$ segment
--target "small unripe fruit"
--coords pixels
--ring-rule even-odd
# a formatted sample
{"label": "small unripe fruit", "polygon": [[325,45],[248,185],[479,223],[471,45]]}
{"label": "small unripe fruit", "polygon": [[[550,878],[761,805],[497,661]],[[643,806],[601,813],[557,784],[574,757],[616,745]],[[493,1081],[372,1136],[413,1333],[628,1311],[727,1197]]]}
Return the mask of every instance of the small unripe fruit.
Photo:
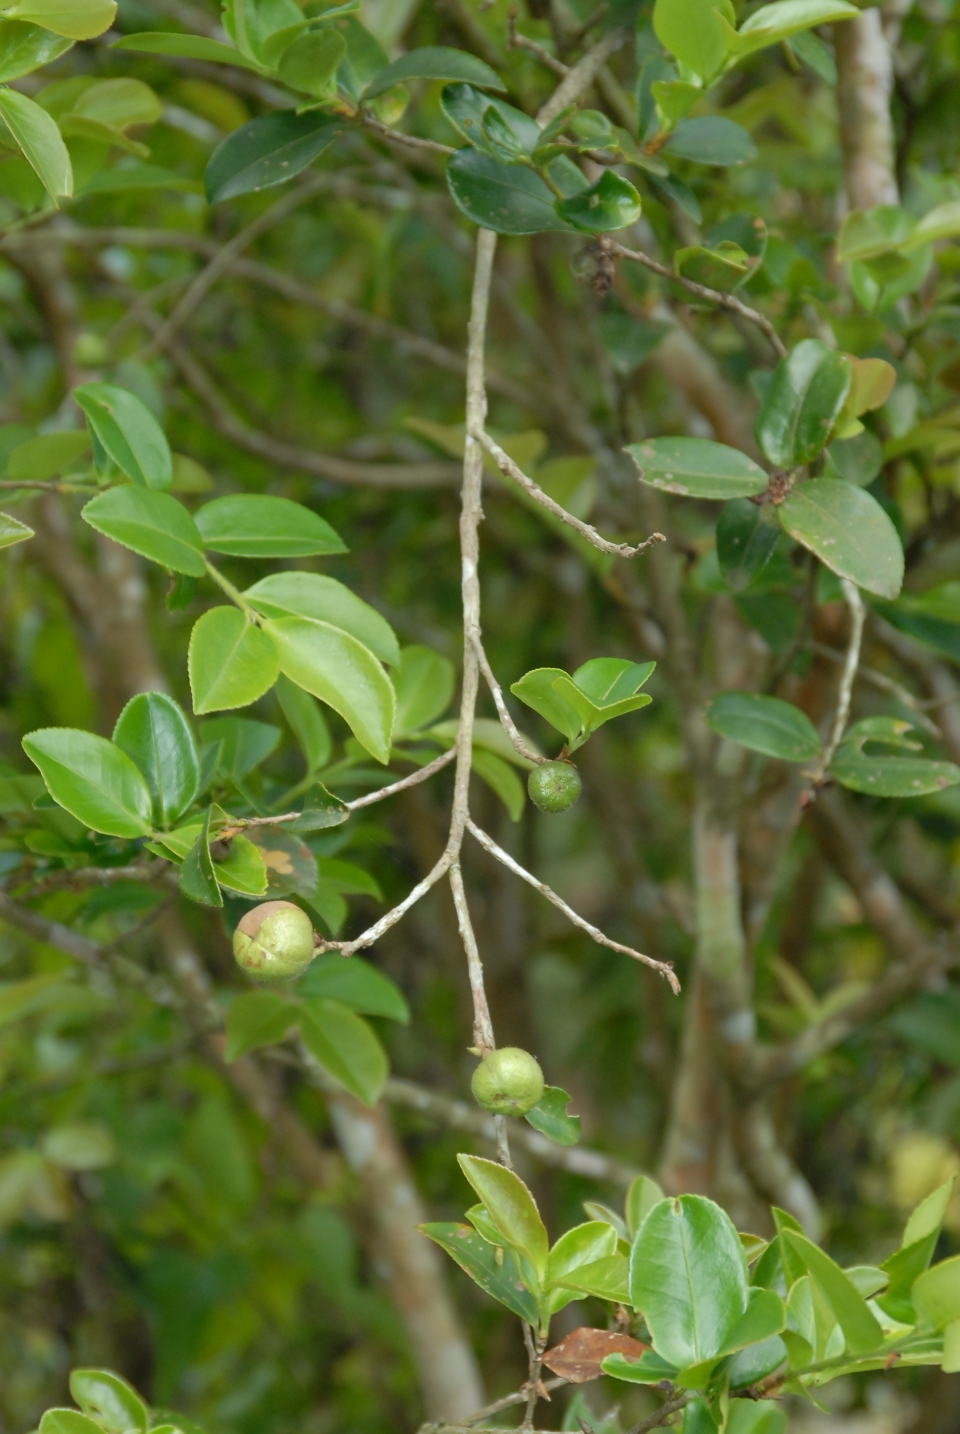
{"label": "small unripe fruit", "polygon": [[260,904],[246,913],[239,922],[233,937],[233,950],[236,961],[248,974],[260,981],[273,982],[291,979],[301,974],[313,960],[315,952],[313,925],[305,912],[291,902],[278,900]]}
{"label": "small unripe fruit", "polygon": [[528,792],[531,800],[541,811],[554,813],[562,812],[574,804],[579,797],[582,789],[581,779],[575,767],[564,761],[549,761],[538,765],[530,772],[528,780]]}
{"label": "small unripe fruit", "polygon": [[472,1090],[477,1101],[483,1108],[504,1115],[523,1116],[540,1102],[544,1089],[544,1079],[540,1066],[534,1057],[520,1048],[505,1047],[488,1054],[474,1072],[472,1080]]}

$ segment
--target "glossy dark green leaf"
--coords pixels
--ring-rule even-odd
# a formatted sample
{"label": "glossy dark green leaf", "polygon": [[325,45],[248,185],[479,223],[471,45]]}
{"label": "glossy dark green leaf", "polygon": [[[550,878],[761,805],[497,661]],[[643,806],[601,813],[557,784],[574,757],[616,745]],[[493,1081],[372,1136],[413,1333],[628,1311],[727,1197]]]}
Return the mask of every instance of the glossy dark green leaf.
{"label": "glossy dark green leaf", "polygon": [[786,469],[811,462],[823,449],[850,388],[852,373],[849,359],[816,339],[804,339],[779,363],[769,390],[756,420],[755,431],[758,443],[771,463]]}
{"label": "glossy dark green leaf", "polygon": [[400,660],[400,652],[396,637],[388,622],[375,609],[358,597],[342,583],[330,577],[299,571],[273,573],[247,589],[244,595],[248,602],[267,617],[297,615],[327,622],[346,631],[367,647],[382,661],[396,666]]}
{"label": "glossy dark green leaf", "polygon": [[478,225],[502,234],[521,235],[549,232],[577,232],[573,226],[560,217],[554,207],[555,196],[541,178],[530,169],[517,165],[506,165],[475,148],[464,148],[452,156],[447,166],[447,181],[454,201],[465,216]]}
{"label": "glossy dark green leaf", "polygon": [[196,577],[203,576],[206,571],[200,534],[190,514],[182,504],[168,494],[132,486],[117,486],[95,497],[82,510],[83,519],[99,532],[167,568]]}
{"label": "glossy dark green leaf", "polygon": [[838,477],[857,486],[867,486],[880,472],[883,465],[883,446],[877,436],[867,428],[861,433],[847,439],[832,441],[826,451],[827,475]]}
{"label": "glossy dark green leaf", "polygon": [[269,899],[281,899],[295,894],[309,901],[316,895],[318,883],[318,862],[314,855],[297,834],[290,832],[286,823],[282,826],[263,825],[247,828],[247,834],[251,842],[257,846],[263,865]]}
{"label": "glossy dark green leaf", "polygon": [[211,204],[278,185],[293,177],[309,166],[341,132],[342,122],[320,111],[310,111],[300,115],[288,109],[259,116],[228,136],[213,153],[205,171],[206,194]]}
{"label": "glossy dark green leaf", "polygon": [[359,104],[364,90],[388,65],[389,59],[380,43],[353,13],[346,13],[328,21],[345,39],[347,50],[338,72],[338,84],[355,104]]}
{"label": "glossy dark green leaf", "polygon": [[778,1403],[768,1400],[732,1400],[726,1426],[725,1434],[784,1434],[787,1428],[788,1416],[787,1411]]}
{"label": "glossy dark green leaf", "polygon": [[457,1160],[466,1178],[478,1195],[504,1240],[523,1253],[541,1281],[545,1278],[549,1246],[547,1233],[532,1195],[521,1179],[512,1171],[493,1161],[470,1155],[460,1154]]}
{"label": "glossy dark green leaf", "polygon": [[304,33],[285,49],[278,67],[279,78],[291,88],[323,100],[333,99],[336,91],[336,73],[345,53],[346,47],[342,36],[331,30],[325,28]]}
{"label": "glossy dark green leaf", "polygon": [[193,735],[183,711],[173,699],[163,693],[140,693],[126,705],[116,723],[113,734],[113,742],[129,756],[145,779],[151,792],[155,823],[162,828],[173,825],[192,803],[197,794],[199,785],[199,760]]}
{"label": "glossy dark green leaf", "polygon": [[541,138],[541,128],[526,114],[503,101],[488,95],[466,84],[452,84],[443,89],[440,99],[441,107],[447,118],[468,143],[494,157],[495,152],[486,133],[485,124],[492,112],[499,117],[527,154],[532,154]]}
{"label": "glossy dark green leaf", "polygon": [[889,516],[871,494],[839,479],[814,479],[797,486],[778,509],[781,524],[789,534],[818,557],[828,568],[870,592],[892,599],[898,595],[903,581],[904,555],[899,536]]}
{"label": "glossy dark green leaf", "polygon": [[678,1373],[677,1366],[657,1355],[655,1351],[647,1349],[639,1360],[634,1361],[619,1353],[607,1356],[602,1363],[603,1372],[610,1376],[627,1382],[645,1385],[659,1385],[666,1379],[672,1384]]}
{"label": "glossy dark green leaf", "polygon": [[152,827],[152,803],[149,788],[137,768],[127,755],[111,742],[94,734],[64,727],[37,730],[24,737],[22,744],[27,755],[39,769],[53,799],[86,827],[110,835],[130,839],[146,835]]}
{"label": "glossy dark green leaf", "polygon": [[225,1028],[226,1032],[224,1059],[230,1062],[253,1050],[282,1041],[299,1019],[298,1007],[274,991],[247,991],[235,997],[227,1012]]}
{"label": "glossy dark green leaf", "polygon": [[850,729],[831,761],[829,772],[841,784],[853,790],[881,797],[916,797],[945,789],[960,783],[960,767],[950,762],[872,751],[868,754],[864,749],[868,742],[896,749],[917,750],[919,744],[906,739],[905,734],[912,728],[909,722],[883,717],[865,719]]}
{"label": "glossy dark green leaf", "polygon": [[641,212],[641,198],[634,186],[609,169],[593,185],[570,197],[555,201],[555,208],[558,215],[579,230],[590,233],[604,233],[617,231],[636,222]]}
{"label": "glossy dark green leaf", "polygon": [[427,79],[465,82],[471,85],[502,91],[506,88],[499,76],[486,63],[470,53],[445,46],[428,46],[409,51],[384,69],[367,85],[363,93],[363,100],[369,100],[383,93],[397,83],[412,79]]}
{"label": "glossy dark green leaf", "polygon": [[203,820],[192,846],[183,858],[178,877],[179,888],[188,898],[200,904],[216,907],[223,906],[223,898],[217,881],[210,849],[211,808],[204,813]]}
{"label": "glossy dark green leaf", "polygon": [[297,819],[287,824],[287,830],[296,833],[305,833],[323,830],[339,825],[348,820],[350,815],[348,807],[318,782],[312,786],[302,800],[302,811]]}
{"label": "glossy dark green leaf", "polygon": [[530,1125],[553,1142],[562,1146],[574,1146],[580,1139],[580,1116],[567,1114],[571,1096],[559,1087],[546,1086],[540,1101],[532,1110],[526,1113],[525,1118]]}
{"label": "glossy dark green leaf", "polygon": [[71,1396],[85,1413],[98,1421],[109,1434],[127,1434],[131,1431],[144,1434],[150,1421],[146,1405],[128,1382],[110,1371],[91,1369],[75,1369],[70,1373],[69,1384]]}
{"label": "glossy dark green leaf", "polygon": [[760,466],[741,451],[711,440],[681,437],[646,440],[628,445],[626,449],[638,467],[643,481],[662,490],[690,497],[719,500],[756,495],[766,491],[769,477]]}
{"label": "glossy dark green leaf", "polygon": [[298,990],[302,996],[323,996],[340,1002],[361,1014],[388,1018],[403,1024],[409,1024],[410,1012],[404,996],[395,984],[368,961],[356,956],[345,958],[335,954],[317,956],[299,983]]}
{"label": "glossy dark green leaf", "polygon": [[112,48],[148,54],[153,54],[235,65],[241,68],[262,72],[263,67],[232,45],[197,35],[165,31],[161,32],[144,32],[126,36],[114,42]]}
{"label": "glossy dark green leaf", "polygon": [[325,997],[310,997],[304,1000],[301,1033],[304,1043],[315,1059],[349,1091],[370,1107],[379,1099],[388,1072],[388,1061],[380,1042],[367,1022],[343,1002]]}
{"label": "glossy dark green leaf", "polygon": [[780,699],[749,692],[728,692],[718,694],[707,708],[706,721],[711,730],[762,754],[792,762],[807,762],[815,760],[820,752],[819,736],[809,717],[798,707]]}
{"label": "glossy dark green leaf", "polygon": [[529,1324],[537,1325],[539,1317],[537,1301],[520,1280],[518,1268],[509,1251],[501,1251],[498,1260],[498,1247],[485,1240],[469,1225],[451,1222],[427,1224],[419,1227],[421,1232],[443,1248],[468,1275],[489,1294]]}
{"label": "glossy dark green leaf", "polygon": [[72,47],[73,40],[59,36],[37,25],[18,20],[2,20],[0,24],[0,83],[7,83],[53,61]]}
{"label": "glossy dark green leaf", "polygon": [[285,498],[259,494],[236,494],[212,500],[197,511],[195,519],[206,548],[221,553],[254,558],[323,555],[347,552],[346,547],[331,527],[313,511],[300,504]]}
{"label": "glossy dark green leaf", "polygon": [[757,148],[748,131],[733,121],[721,116],[702,116],[681,120],[665,142],[662,152],[676,158],[690,160],[706,165],[722,167],[737,166],[757,158]]}
{"label": "glossy dark green leaf", "polygon": [[188,668],[194,711],[199,714],[246,706],[260,698],[275,682],[280,669],[277,649],[270,635],[247,619],[244,614],[234,607],[221,606],[211,609],[199,619],[192,630],[188,652]]}
{"label": "glossy dark green leaf", "polygon": [[768,563],[777,545],[781,530],[775,514],[765,505],[755,504],[746,499],[733,499],[725,504],[717,524],[717,555],[720,568],[728,587],[736,593],[746,590]]}

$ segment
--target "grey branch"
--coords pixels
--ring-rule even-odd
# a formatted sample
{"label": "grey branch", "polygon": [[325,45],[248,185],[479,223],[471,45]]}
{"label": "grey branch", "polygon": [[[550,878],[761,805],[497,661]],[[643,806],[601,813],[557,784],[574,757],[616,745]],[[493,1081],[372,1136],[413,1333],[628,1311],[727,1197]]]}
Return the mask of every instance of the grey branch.
{"label": "grey branch", "polygon": [[676,995],[680,993],[680,984],[671,964],[659,961],[620,943],[614,941],[574,911],[559,895],[520,865],[468,816],[466,823],[468,829],[478,842],[500,862],[535,889],[562,912],[575,925],[589,934],[597,943],[627,955],[651,968],[667,980]]}
{"label": "grey branch", "polygon": [[453,859],[449,851],[445,851],[428,874],[408,893],[407,897],[354,940],[345,942],[323,940],[318,950],[338,950],[341,955],[349,956],[372,945],[391,928],[449,871]]}
{"label": "grey branch", "polygon": [[865,608],[857,586],[846,577],[841,580],[844,597],[850,613],[851,629],[842,673],[835,714],[830,736],[819,769],[817,781],[821,782],[842,738],[848,722],[854,682],[859,664],[865,615]]}
{"label": "grey branch", "polygon": [[427,780],[452,762],[456,756],[456,749],[452,748],[423,767],[408,776],[374,792],[368,793],[345,804],[350,811],[358,810],[376,803]]}
{"label": "grey branch", "polygon": [[590,87],[607,61],[628,39],[629,33],[626,29],[618,28],[611,31],[595,46],[584,55],[569,71],[537,115],[536,119],[541,128],[547,126],[566,108],[578,102]]}
{"label": "grey branch", "polygon": [[639,545],[633,546],[615,543],[604,538],[590,525],[575,517],[541,489],[482,428],[476,428],[471,431],[473,437],[491,454],[501,472],[518,483],[531,498],[566,524],[578,532],[600,551],[626,559],[634,557],[643,552],[653,544],[665,541],[665,536],[657,531]]}
{"label": "grey branch", "polygon": [[547,759],[528,746],[507,708],[501,688],[493,672],[479,636],[475,635],[474,642],[480,667],[494,700],[502,726],[507,733],[517,753],[525,759],[539,765]]}
{"label": "grey branch", "polygon": [[406,134],[378,121],[370,114],[364,113],[362,117],[365,126],[388,141],[424,152],[449,156],[456,152],[454,148],[434,141]]}

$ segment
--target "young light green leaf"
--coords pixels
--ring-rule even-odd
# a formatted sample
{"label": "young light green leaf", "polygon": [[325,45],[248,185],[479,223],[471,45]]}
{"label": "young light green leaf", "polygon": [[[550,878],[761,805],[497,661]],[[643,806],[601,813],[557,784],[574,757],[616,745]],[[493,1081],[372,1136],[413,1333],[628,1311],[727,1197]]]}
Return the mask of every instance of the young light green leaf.
{"label": "young light green leaf", "polygon": [[566,1287],[565,1280],[582,1267],[615,1255],[617,1251],[617,1235],[615,1230],[605,1222],[592,1221],[573,1228],[560,1237],[549,1253],[545,1283],[548,1296],[547,1311],[552,1315],[577,1298],[577,1292]]}
{"label": "young light green leaf", "polygon": [[90,439],[88,434],[81,430],[65,430],[39,435],[14,448],[9,457],[5,477],[10,480],[45,481],[62,472],[64,468],[85,455],[90,450]]}
{"label": "young light green leaf", "polygon": [[132,1386],[125,1380],[110,1371],[87,1369],[74,1369],[69,1376],[70,1393],[83,1412],[99,1421],[108,1434],[127,1434],[131,1431],[144,1434],[150,1422],[147,1407]]}
{"label": "young light green leaf", "polygon": [[216,877],[210,847],[211,807],[204,814],[203,820],[192,846],[183,858],[178,877],[178,887],[188,898],[200,904],[222,908],[223,900]]}
{"label": "young light green leaf", "polygon": [[578,1267],[562,1279],[565,1286],[596,1298],[622,1304],[629,1304],[628,1269],[628,1258],[619,1253]]}
{"label": "young light green leaf", "polygon": [[363,99],[367,101],[385,92],[394,85],[410,79],[425,79],[458,81],[502,92],[506,87],[498,75],[484,61],[464,51],[442,46],[428,46],[409,51],[377,74],[364,90]]}
{"label": "young light green leaf", "polygon": [[246,706],[255,701],[273,686],[280,669],[277,649],[270,636],[252,623],[237,608],[222,606],[208,611],[197,622],[192,630],[188,653],[188,668],[194,711],[198,714]]}
{"label": "young light green leaf", "polygon": [[[850,360],[818,339],[806,339],[797,344],[788,356],[780,360],[755,424],[756,439],[769,462],[786,469],[811,462],[824,448],[851,386],[852,372]],[[780,0],[781,5],[793,0]]]}
{"label": "young light green leaf", "polygon": [[625,1220],[628,1233],[631,1240],[635,1237],[646,1216],[653,1207],[665,1198],[662,1189],[652,1177],[640,1175],[634,1179],[628,1189],[625,1201]]}
{"label": "young light green leaf", "polygon": [[289,499],[260,494],[237,494],[215,499],[201,507],[194,517],[206,548],[221,553],[247,557],[293,557],[347,552],[346,547],[331,527],[313,511]]}
{"label": "young light green leaf", "polygon": [[5,83],[30,73],[58,58],[72,47],[73,41],[56,35],[36,25],[17,20],[1,20],[0,25],[0,83]]}
{"label": "young light green leaf", "polygon": [[299,983],[298,990],[302,996],[322,996],[339,1001],[361,1014],[388,1018],[403,1024],[409,1024],[410,1012],[406,1000],[397,986],[374,966],[360,957],[354,956],[346,960],[339,955],[330,954],[317,957]]}
{"label": "young light green leaf", "polygon": [[678,59],[704,81],[710,80],[719,72],[725,60],[727,47],[724,28],[719,17],[723,16],[732,27],[735,23],[735,13],[730,0],[656,0],[653,17],[653,26],[658,39]]}
{"label": "young light green leaf", "polygon": [[787,1317],[785,1304],[779,1294],[774,1291],[755,1287],[750,1289],[747,1309],[727,1335],[721,1352],[727,1355],[752,1345],[761,1343],[780,1333],[784,1329]]}
{"label": "young light green leaf", "polygon": [[884,1337],[881,1327],[850,1279],[834,1261],[802,1234],[791,1230],[784,1230],[782,1238],[802,1263],[821,1290],[844,1334],[847,1352],[854,1354],[868,1353],[882,1345]]}
{"label": "young light green leaf", "polygon": [[627,1382],[645,1385],[656,1385],[668,1379],[672,1384],[678,1373],[677,1367],[659,1356],[651,1349],[647,1349],[639,1360],[631,1360],[618,1352],[608,1356],[601,1362],[604,1373]]}
{"label": "young light green leaf", "polygon": [[358,597],[345,585],[330,577],[299,571],[289,571],[272,574],[256,583],[244,593],[246,600],[267,618],[294,615],[322,620],[343,629],[369,648],[381,661],[393,665],[400,663],[400,650],[393,629],[377,610]]}
{"label": "young light green leaf", "polygon": [[559,217],[583,232],[598,234],[617,231],[636,222],[641,214],[641,198],[634,186],[611,170],[606,170],[592,186],[564,199],[555,200],[554,207]]}
{"label": "young light green leaf", "polygon": [[388,763],[396,703],[394,689],[370,649],[342,630],[319,620],[293,616],[267,621],[265,630],[275,642],[281,671],[301,687],[328,704],[343,717],[360,743],[381,763]]}
{"label": "young light green leaf", "polygon": [[581,1117],[566,1113],[571,1097],[566,1091],[558,1087],[546,1086],[540,1101],[532,1110],[528,1111],[524,1117],[531,1126],[556,1144],[563,1146],[573,1146],[579,1141]]}
{"label": "young light green leaf", "polygon": [[865,261],[898,250],[908,243],[916,228],[915,218],[897,206],[884,205],[867,210],[852,209],[844,218],[837,240],[837,258],[839,262]]}
{"label": "young light green leaf", "polygon": [[204,179],[208,201],[212,204],[277,185],[297,175],[317,158],[341,132],[342,122],[321,111],[312,110],[300,115],[291,110],[277,110],[258,117],[230,134],[213,153],[208,163]]}
{"label": "young light green leaf", "polygon": [[547,185],[532,169],[519,165],[507,165],[475,148],[467,147],[457,151],[448,162],[446,174],[450,192],[458,208],[472,222],[501,234],[524,235],[546,232],[577,232],[554,208],[555,197]]}
{"label": "young light green leaf", "polygon": [[902,252],[907,252],[926,244],[960,235],[960,200],[951,200],[932,209],[918,221],[912,235],[899,246]]}
{"label": "young light green leaf", "polygon": [[152,827],[152,801],[146,782],[128,756],[110,741],[90,733],[68,728],[50,728],[34,731],[22,739],[24,750],[40,771],[52,798],[86,826],[105,834],[131,839],[146,835]]}
{"label": "young light green leaf", "polygon": [[539,668],[526,673],[520,680],[511,686],[511,692],[564,735],[568,743],[573,743],[581,730],[582,722],[578,711],[555,685],[560,678],[570,679],[562,669],[550,668]]}
{"label": "young light green leaf", "polygon": [[136,484],[150,489],[163,490],[170,488],[173,477],[172,455],[166,437],[153,415],[136,395],[116,385],[98,382],[85,385],[74,390],[74,398],[86,416],[90,430],[117,467]]}
{"label": "young light green leaf", "polygon": [[652,439],[628,445],[625,450],[637,465],[642,480],[661,490],[692,497],[719,500],[756,495],[766,490],[769,478],[762,468],[740,451],[710,440],[680,437]]}
{"label": "young light green leaf", "polygon": [[921,1319],[938,1331],[960,1320],[960,1256],[956,1256],[940,1263],[919,1276],[912,1287],[912,1302]]}
{"label": "young light green leaf", "polygon": [[545,1279],[549,1249],[547,1233],[531,1193],[516,1174],[495,1162],[462,1153],[457,1158],[464,1175],[478,1195],[505,1241],[519,1250],[528,1258],[540,1281]]}
{"label": "young light green leaf", "polygon": [[111,48],[149,54],[153,54],[227,64],[262,73],[264,68],[255,60],[245,55],[234,46],[198,35],[165,31],[161,32],[144,32],[126,36],[114,42]]}
{"label": "young light green leaf", "polygon": [[820,752],[819,736],[811,721],[801,709],[786,701],[750,692],[729,692],[718,694],[707,708],[707,723],[711,730],[750,749],[785,761],[806,762],[815,760]]}
{"label": "young light green leaf", "polygon": [[75,1410],[56,1408],[46,1411],[40,1422],[38,1434],[103,1434],[103,1426],[88,1416]]}
{"label": "young light green leaf", "polygon": [[11,87],[0,88],[0,116],[51,198],[68,197],[73,194],[73,175],[69,153],[56,123],[48,113],[32,100]]}
{"label": "young light green leaf", "polygon": [[[731,1401],[725,1434],[784,1434],[787,1428],[788,1416],[787,1412],[780,1404],[766,1400],[750,1400],[738,1399]],[[782,0],[783,4],[790,0]]]}
{"label": "young light green leaf", "polygon": [[415,644],[402,649],[399,660],[399,669],[393,678],[397,697],[396,736],[408,735],[418,731],[432,723],[446,711],[452,698],[455,681],[455,668],[450,659],[423,645]]}
{"label": "young light green leaf", "polygon": [[[723,116],[700,116],[680,120],[663,145],[663,152],[679,158],[717,167],[737,166],[757,158],[757,148],[749,132],[733,121]],[[781,4],[789,0],[780,0]]]}
{"label": "young light green leaf", "polygon": [[865,743],[872,742],[907,750],[917,750],[919,744],[906,739],[905,733],[911,729],[911,724],[902,720],[887,718],[868,718],[850,729],[831,761],[829,772],[842,784],[853,790],[881,797],[914,797],[942,790],[960,782],[960,768],[952,763],[908,756],[871,755],[864,752]]}
{"label": "young light green leaf", "polygon": [[821,25],[854,18],[858,13],[857,8],[843,0],[777,0],[752,13],[736,34],[727,33],[727,42],[733,56],[739,60],[754,52],[787,39],[796,34]]}
{"label": "young light green leaf", "polygon": [[581,722],[581,735],[571,746],[571,751],[580,746],[592,732],[613,718],[642,708],[651,703],[652,699],[648,694],[641,694],[600,705],[584,692],[579,684],[563,673],[554,683],[554,689],[577,713]]}
{"label": "young light green leaf", "polygon": [[336,73],[347,49],[343,37],[331,29],[326,27],[300,34],[283,52],[278,65],[279,77],[292,88],[322,100],[333,99],[336,89]]}
{"label": "young light green leaf", "polygon": [[191,516],[184,506],[168,494],[132,486],[117,486],[100,494],[84,506],[82,516],[93,528],[127,547],[167,568],[196,577],[205,575],[202,539]]}
{"label": "young light green leaf", "polygon": [[281,673],[277,679],[274,690],[284,714],[304,755],[309,773],[315,771],[328,764],[332,749],[332,741],[321,709],[315,698],[298,687]]}
{"label": "young light green leaf", "polygon": [[342,1002],[324,997],[309,997],[304,1001],[301,1022],[301,1034],[305,1044],[315,1059],[349,1091],[370,1107],[379,1099],[388,1072],[388,1061],[380,1042],[367,1022]]}
{"label": "young light green leaf", "polygon": [[891,519],[872,495],[843,481],[823,477],[801,484],[790,493],[778,511],[784,529],[832,570],[870,592],[892,599],[898,595],[903,581],[904,557],[902,545]]}
{"label": "young light green leaf", "polygon": [[499,1250],[498,1260],[498,1247],[485,1240],[468,1225],[457,1223],[432,1223],[419,1226],[421,1232],[443,1248],[478,1285],[507,1308],[529,1324],[536,1326],[539,1320],[538,1302],[518,1277],[518,1270],[510,1251]]}
{"label": "young light green leaf", "polygon": [[4,548],[29,539],[35,535],[34,530],[7,514],[0,512],[0,549]]}
{"label": "young light green leaf", "polygon": [[257,845],[240,833],[230,840],[228,854],[214,862],[214,872],[219,885],[242,895],[256,897],[268,895],[268,880],[265,859]]}
{"label": "young light green leaf", "polygon": [[177,703],[164,693],[139,693],[124,708],[114,728],[113,741],[134,763],[145,779],[152,795],[155,825],[165,828],[173,825],[193,802],[199,788],[199,761],[195,741],[185,715]]}
{"label": "young light green leaf", "polygon": [[688,1195],[665,1200],[651,1209],[633,1242],[630,1259],[630,1289],[633,1306],[644,1315],[657,1354],[682,1369],[711,1359],[717,1356],[749,1305],[747,1269],[738,1234],[728,1215],[717,1205],[703,1196]]}
{"label": "young light green leaf", "polygon": [[282,1041],[299,1019],[298,1007],[274,991],[250,991],[238,995],[230,1005],[226,1018],[226,1040],[223,1058],[230,1063],[250,1051]]}
{"label": "young light green leaf", "polygon": [[74,40],[86,40],[95,38],[111,27],[117,11],[115,0],[18,0],[13,6],[4,12],[7,18],[35,24],[59,36]]}

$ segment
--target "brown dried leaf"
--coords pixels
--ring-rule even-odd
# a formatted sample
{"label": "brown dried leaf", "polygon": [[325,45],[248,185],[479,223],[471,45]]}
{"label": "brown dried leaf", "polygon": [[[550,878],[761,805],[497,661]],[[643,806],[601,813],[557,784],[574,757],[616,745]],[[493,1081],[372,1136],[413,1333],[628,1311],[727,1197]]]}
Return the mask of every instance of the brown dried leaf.
{"label": "brown dried leaf", "polygon": [[584,1327],[579,1327],[543,1356],[543,1363],[555,1374],[572,1383],[584,1383],[599,1377],[602,1373],[601,1364],[603,1359],[612,1353],[621,1353],[629,1358],[639,1359],[648,1346],[629,1336],[617,1332]]}

